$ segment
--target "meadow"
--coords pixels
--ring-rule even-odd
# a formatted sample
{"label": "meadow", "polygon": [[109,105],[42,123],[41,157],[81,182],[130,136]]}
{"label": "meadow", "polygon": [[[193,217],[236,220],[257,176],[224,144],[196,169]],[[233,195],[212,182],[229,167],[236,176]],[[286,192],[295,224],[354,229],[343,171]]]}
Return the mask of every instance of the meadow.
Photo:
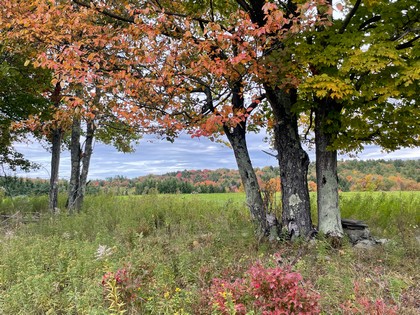
{"label": "meadow", "polygon": [[[236,299],[235,279],[248,277],[251,265],[261,270],[280,268],[288,275],[299,273],[303,278],[297,283],[306,293],[317,297],[321,314],[420,314],[420,287],[419,264],[420,244],[416,239],[420,234],[420,192],[341,193],[342,217],[360,219],[367,222],[374,237],[390,239],[387,243],[369,250],[355,249],[346,240],[341,248],[333,248],[322,237],[312,242],[269,242],[257,238],[245,204],[243,194],[214,194],[119,196],[92,196],[87,198],[83,212],[72,217],[63,213],[53,217],[46,214],[47,201],[45,197],[3,199],[0,203],[0,214],[20,212],[22,217],[28,218],[28,213],[41,212],[38,216],[26,221],[11,219],[2,224],[0,232],[0,314],[245,314],[241,309],[232,307]],[[215,305],[223,297],[227,307],[222,310]],[[262,314],[261,310],[254,308],[246,314]],[[315,195],[311,195],[315,221]],[[215,279],[231,290],[219,288]]]}

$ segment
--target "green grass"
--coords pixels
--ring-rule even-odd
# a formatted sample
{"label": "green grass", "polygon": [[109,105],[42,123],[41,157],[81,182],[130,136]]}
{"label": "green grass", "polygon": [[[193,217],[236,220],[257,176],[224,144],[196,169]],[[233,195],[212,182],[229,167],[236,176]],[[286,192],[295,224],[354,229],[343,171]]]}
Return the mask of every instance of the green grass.
{"label": "green grass", "polygon": [[[120,306],[131,314],[203,314],[210,312],[204,293],[215,277],[238,277],[254,262],[274,263],[273,254],[277,253],[283,256],[285,263],[293,261],[294,266],[321,296],[321,306],[325,314],[342,314],[342,303],[355,303],[354,282],[358,285],[362,294],[372,299],[380,299],[399,306],[402,314],[417,314],[416,297],[419,280],[416,268],[419,264],[419,247],[413,237],[419,233],[420,207],[420,193],[342,193],[341,198],[342,216],[366,220],[377,237],[389,237],[392,241],[369,252],[356,250],[346,243],[341,250],[331,249],[327,242],[319,241],[311,244],[295,243],[265,243],[255,238],[252,224],[242,194],[172,195],[157,195],[114,197],[87,197],[84,212],[70,217],[64,214],[54,218],[45,215],[39,222],[23,225],[2,227],[0,235],[0,314],[111,314],[111,298],[101,283],[103,275],[125,267],[139,288],[137,302]],[[26,209],[46,209],[46,200],[25,200]],[[106,248],[109,255],[98,256],[99,248]],[[121,288],[117,299],[123,300]],[[12,213],[17,209],[7,208]]]}

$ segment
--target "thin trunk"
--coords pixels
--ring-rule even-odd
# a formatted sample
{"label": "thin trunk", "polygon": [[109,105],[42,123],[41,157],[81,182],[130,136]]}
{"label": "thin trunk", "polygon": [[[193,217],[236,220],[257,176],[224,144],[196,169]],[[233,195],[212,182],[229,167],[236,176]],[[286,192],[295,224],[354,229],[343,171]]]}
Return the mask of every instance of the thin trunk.
{"label": "thin trunk", "polygon": [[[58,197],[59,189],[58,185],[59,179],[59,169],[63,131],[58,125],[53,129],[51,136],[51,142],[52,146],[51,151],[51,169],[50,180],[49,203],[49,210],[54,214],[56,214],[58,209]],[[51,100],[55,109],[58,109],[61,101],[61,86],[60,82],[57,82],[51,96]]]}
{"label": "thin trunk", "polygon": [[316,154],[317,199],[318,215],[318,227],[319,231],[331,237],[340,238],[344,235],[341,223],[341,216],[339,206],[338,184],[337,163],[337,151],[329,149],[333,139],[332,133],[325,131],[337,128],[330,125],[336,123],[334,114],[340,114],[341,107],[331,101],[326,101],[318,102],[318,106],[315,110],[315,132]]}
{"label": "thin trunk", "polygon": [[81,120],[75,117],[73,120],[71,139],[70,147],[71,157],[71,175],[69,185],[69,189],[67,206],[70,214],[74,212],[76,205],[76,201],[79,189],[80,189],[80,171],[81,149],[80,145],[81,129]]}
{"label": "thin trunk", "polygon": [[229,128],[228,126],[224,126],[225,132],[234,152],[235,157],[243,186],[246,194],[246,202],[252,217],[258,228],[258,233],[263,236],[270,236],[270,239],[275,239],[278,235],[277,226],[277,221],[272,214],[267,214],[261,194],[256,174],[253,168],[247,147],[245,131],[245,122],[240,124],[235,127]]}
{"label": "thin trunk", "polygon": [[[257,225],[260,236],[269,236],[270,240],[277,238],[279,233],[278,222],[274,214],[268,214],[265,208],[256,174],[253,168],[247,147],[246,138],[246,126],[247,120],[245,117],[245,120],[239,123],[235,127],[231,127],[225,124],[223,127],[229,141],[232,146],[239,171],[246,195],[246,199],[247,205],[250,210],[252,218]],[[243,111],[245,108],[243,94],[242,92],[243,88],[242,82],[236,81],[232,88],[232,101],[233,111]]]}
{"label": "thin trunk", "polygon": [[59,169],[61,149],[62,136],[62,132],[60,128],[56,128],[52,133],[52,139],[51,162],[50,186],[49,199],[49,208],[52,213],[56,215],[58,208],[58,204],[59,182]]}
{"label": "thin trunk", "polygon": [[93,144],[94,138],[95,126],[93,121],[87,122],[87,127],[85,145],[85,149],[82,155],[82,169],[80,175],[79,187],[76,200],[76,208],[79,212],[83,205],[85,193],[86,192],[87,180],[90,163],[91,158],[93,150]]}
{"label": "thin trunk", "polygon": [[273,110],[275,121],[274,133],[275,139],[275,147],[278,152],[278,159],[279,163],[282,195],[282,227],[284,231],[290,238],[303,237],[310,237],[313,230],[310,209],[309,189],[307,183],[307,177],[309,162],[309,157],[302,147],[298,131],[298,116],[292,111],[292,107],[297,101],[296,90],[291,89],[288,93],[282,90],[275,90],[266,85],[266,91],[269,102]]}

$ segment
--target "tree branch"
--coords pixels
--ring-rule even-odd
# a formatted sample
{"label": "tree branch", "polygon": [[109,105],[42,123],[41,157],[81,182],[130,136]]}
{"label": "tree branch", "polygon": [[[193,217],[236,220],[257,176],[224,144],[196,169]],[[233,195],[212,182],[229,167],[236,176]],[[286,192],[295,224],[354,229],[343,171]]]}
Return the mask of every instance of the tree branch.
{"label": "tree branch", "polygon": [[420,37],[420,35],[417,36],[410,40],[404,43],[397,45],[396,48],[397,50],[401,50],[407,48],[413,47],[414,42],[418,40]]}
{"label": "tree branch", "polygon": [[379,15],[372,17],[365,21],[360,25],[358,29],[359,31],[363,31],[365,27],[369,26],[370,24],[381,20],[382,17]]}
{"label": "tree branch", "polygon": [[260,104],[260,102],[266,98],[266,94],[265,93],[255,99],[250,105],[246,108],[249,114]]}
{"label": "tree branch", "polygon": [[236,1],[243,10],[247,12],[251,12],[252,9],[248,3],[244,0],[236,0]]}
{"label": "tree branch", "polygon": [[91,5],[79,0],[72,0],[74,3],[83,7],[94,9],[96,11],[104,15],[117,20],[128,23],[135,23],[134,18],[132,17],[124,17],[111,12],[106,10],[103,10],[94,6],[91,6]]}
{"label": "tree branch", "polygon": [[261,151],[271,156],[276,158],[277,160],[278,158],[278,154],[276,155],[264,150]]}
{"label": "tree branch", "polygon": [[314,110],[311,106],[310,116],[310,120],[309,125],[305,133],[304,138],[306,141],[311,128],[312,128],[313,122],[313,116]]}
{"label": "tree branch", "polygon": [[346,17],[344,21],[342,26],[339,31],[339,34],[343,34],[345,31],[353,16],[354,16],[360,5],[362,0],[357,0],[353,8],[352,9]]}

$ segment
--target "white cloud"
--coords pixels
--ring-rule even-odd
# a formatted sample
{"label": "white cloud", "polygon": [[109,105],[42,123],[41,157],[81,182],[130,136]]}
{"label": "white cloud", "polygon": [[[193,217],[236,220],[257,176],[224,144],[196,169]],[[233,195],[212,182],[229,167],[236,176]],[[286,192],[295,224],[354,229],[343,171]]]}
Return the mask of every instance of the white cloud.
{"label": "white cloud", "polygon": [[[205,169],[228,168],[233,169],[237,168],[232,150],[225,145],[213,142],[205,138],[192,139],[187,135],[182,135],[172,143],[157,139],[152,136],[146,136],[136,148],[136,152],[128,154],[118,152],[112,147],[96,143],[91,163],[90,178],[105,178],[119,175],[126,176],[130,178],[150,174],[160,174],[187,169]],[[29,145],[17,143],[15,148],[26,155],[29,159],[41,164],[42,168],[29,173],[17,174],[23,176],[49,178],[50,154],[40,145],[35,142]],[[267,135],[263,132],[259,134],[250,133],[247,137],[248,147],[254,167],[261,167],[270,165],[277,166],[277,162],[275,158],[261,151],[270,151],[269,144],[262,141]],[[358,159],[364,160],[369,159],[420,159],[420,148],[412,149],[403,149],[387,154],[383,152],[377,146],[366,146],[364,151],[358,155]],[[60,167],[60,178],[70,179],[70,157],[68,152],[63,152]],[[308,150],[312,162],[314,160],[314,150]],[[339,158],[346,159],[350,157],[344,155]]]}

